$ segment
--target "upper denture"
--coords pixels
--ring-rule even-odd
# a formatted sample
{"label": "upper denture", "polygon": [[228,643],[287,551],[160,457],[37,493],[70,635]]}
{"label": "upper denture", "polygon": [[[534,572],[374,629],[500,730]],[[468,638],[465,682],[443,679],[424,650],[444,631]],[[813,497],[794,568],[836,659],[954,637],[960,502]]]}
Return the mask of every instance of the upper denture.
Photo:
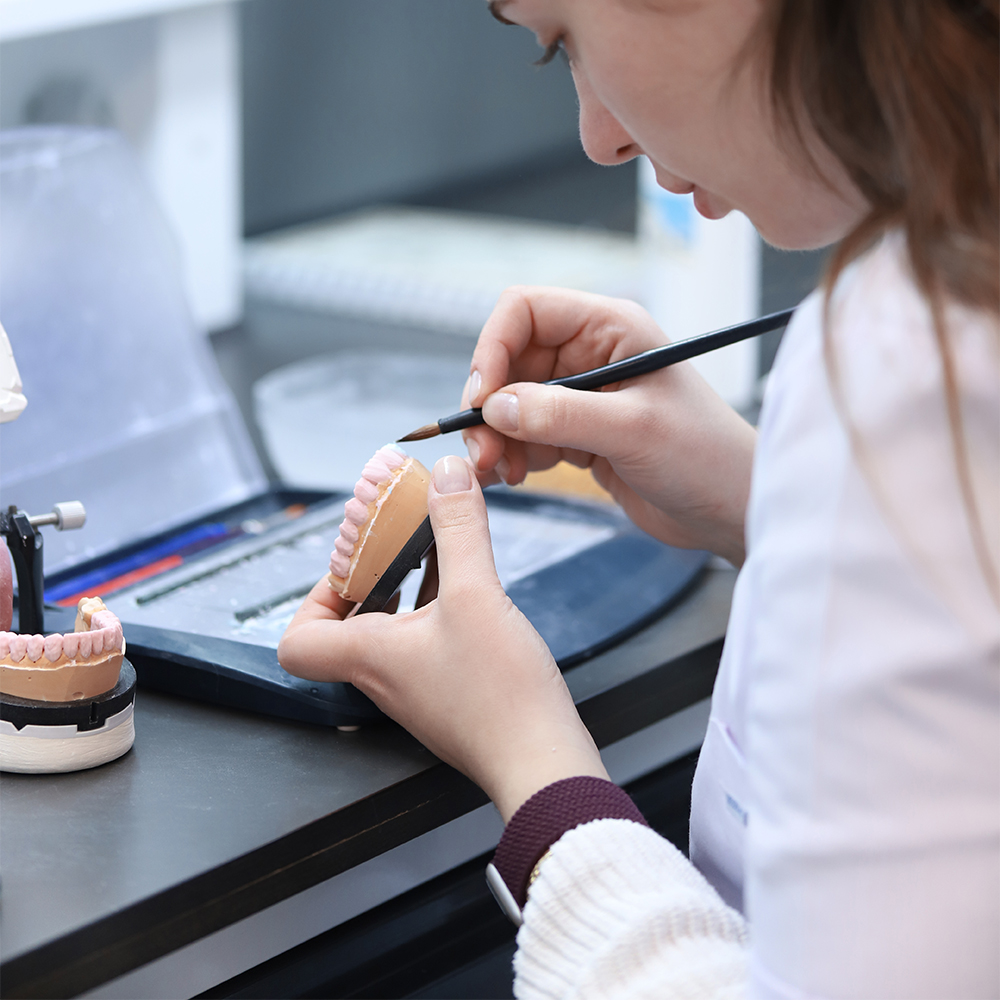
{"label": "upper denture", "polygon": [[389,445],[380,449],[367,463],[355,487],[354,495],[345,506],[345,517],[330,560],[330,571],[336,577],[345,579],[350,572],[351,561],[361,537],[361,530],[369,521],[374,512],[372,507],[378,500],[382,487],[392,479],[394,472],[405,463],[407,456]]}
{"label": "upper denture", "polygon": [[352,497],[345,506],[345,515],[330,558],[329,586],[340,596],[352,602],[362,602],[427,514],[427,488],[431,474],[418,462],[390,445],[379,450],[365,466]]}

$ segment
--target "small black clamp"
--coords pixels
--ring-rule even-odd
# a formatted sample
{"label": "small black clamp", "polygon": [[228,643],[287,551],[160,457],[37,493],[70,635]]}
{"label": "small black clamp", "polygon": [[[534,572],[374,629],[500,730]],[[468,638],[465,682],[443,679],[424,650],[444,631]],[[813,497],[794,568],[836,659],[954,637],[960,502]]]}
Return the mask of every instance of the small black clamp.
{"label": "small black clamp", "polygon": [[50,514],[32,516],[12,505],[5,511],[0,511],[0,533],[5,538],[14,564],[18,586],[18,631],[22,634],[44,634],[44,594],[43,537],[38,529],[44,525],[53,525],[60,531],[82,527],[86,519],[85,508],[77,501],[56,504]]}

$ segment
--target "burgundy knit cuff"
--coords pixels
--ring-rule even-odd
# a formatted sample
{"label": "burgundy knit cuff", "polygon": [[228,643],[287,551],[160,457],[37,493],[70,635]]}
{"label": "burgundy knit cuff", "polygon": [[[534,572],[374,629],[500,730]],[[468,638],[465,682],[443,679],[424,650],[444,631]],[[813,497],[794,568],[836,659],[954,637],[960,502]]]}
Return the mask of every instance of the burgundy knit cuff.
{"label": "burgundy knit cuff", "polygon": [[590,776],[577,776],[556,781],[537,792],[518,809],[507,825],[492,862],[520,908],[524,908],[526,900],[528,878],[540,857],[569,830],[597,819],[625,819],[648,826],[647,822],[626,792],[610,781]]}

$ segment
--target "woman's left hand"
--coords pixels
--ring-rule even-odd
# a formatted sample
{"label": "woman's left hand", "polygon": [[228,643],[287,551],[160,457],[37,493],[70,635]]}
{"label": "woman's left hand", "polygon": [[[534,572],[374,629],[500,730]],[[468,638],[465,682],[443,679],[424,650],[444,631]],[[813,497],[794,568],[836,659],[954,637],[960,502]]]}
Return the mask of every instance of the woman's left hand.
{"label": "woman's left hand", "polygon": [[290,673],[313,680],[351,682],[445,762],[462,771],[487,792],[506,821],[529,796],[557,779],[579,775],[607,776],[597,748],[578,715],[565,682],[543,640],[502,590],[495,570],[483,495],[467,461],[451,456],[435,464],[428,499],[438,558],[439,585],[436,599],[411,613],[398,616],[376,613],[346,618],[352,607],[332,591],[325,578],[314,587],[284,634],[278,649],[279,662]]}

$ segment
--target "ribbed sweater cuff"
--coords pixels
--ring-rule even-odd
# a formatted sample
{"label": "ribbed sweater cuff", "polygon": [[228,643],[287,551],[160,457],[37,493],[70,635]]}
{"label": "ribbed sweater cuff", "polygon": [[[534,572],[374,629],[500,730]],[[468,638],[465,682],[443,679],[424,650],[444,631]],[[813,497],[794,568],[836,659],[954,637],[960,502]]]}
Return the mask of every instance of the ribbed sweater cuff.
{"label": "ribbed sweater cuff", "polygon": [[537,792],[521,806],[510,820],[500,841],[492,862],[520,908],[526,904],[528,879],[539,858],[569,830],[598,819],[625,819],[647,826],[646,820],[627,794],[611,781],[589,776],[577,776],[556,781]]}

